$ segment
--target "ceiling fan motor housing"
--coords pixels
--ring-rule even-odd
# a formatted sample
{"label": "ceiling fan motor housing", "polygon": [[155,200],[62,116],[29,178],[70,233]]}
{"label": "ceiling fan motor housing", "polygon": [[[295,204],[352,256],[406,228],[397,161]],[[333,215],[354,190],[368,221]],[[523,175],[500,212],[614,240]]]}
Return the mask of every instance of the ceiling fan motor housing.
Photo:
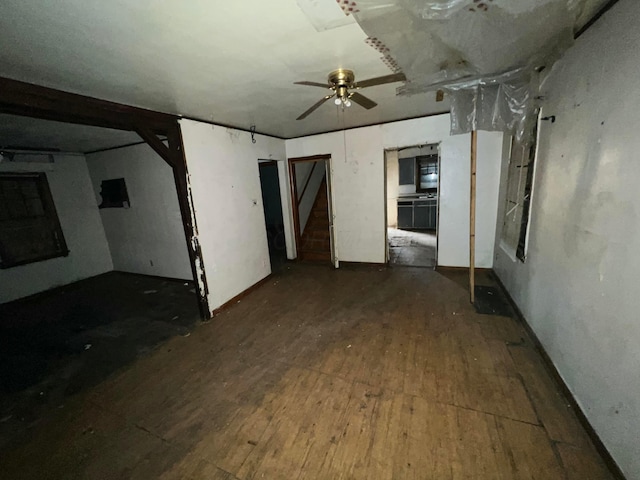
{"label": "ceiling fan motor housing", "polygon": [[339,69],[330,73],[328,76],[329,83],[334,87],[339,88],[354,88],[355,76],[353,70],[343,69]]}

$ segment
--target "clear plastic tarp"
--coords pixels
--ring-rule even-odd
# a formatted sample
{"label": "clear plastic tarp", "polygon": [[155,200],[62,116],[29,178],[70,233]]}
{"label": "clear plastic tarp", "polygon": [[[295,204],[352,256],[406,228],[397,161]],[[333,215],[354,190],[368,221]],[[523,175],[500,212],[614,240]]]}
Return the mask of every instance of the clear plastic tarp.
{"label": "clear plastic tarp", "polygon": [[397,92],[402,96],[442,89],[450,94],[452,115],[452,133],[465,133],[475,129],[504,131],[520,137],[536,107],[535,100],[538,95],[539,73],[544,67],[549,67],[572,44],[575,25],[586,0],[357,0],[356,20],[387,58],[385,63],[395,66],[405,74],[408,80]]}

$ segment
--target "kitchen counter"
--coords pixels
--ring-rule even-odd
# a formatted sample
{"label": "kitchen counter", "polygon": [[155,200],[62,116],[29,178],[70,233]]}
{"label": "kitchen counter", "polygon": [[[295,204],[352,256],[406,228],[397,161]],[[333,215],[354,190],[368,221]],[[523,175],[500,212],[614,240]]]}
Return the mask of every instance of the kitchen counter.
{"label": "kitchen counter", "polygon": [[414,194],[413,194],[409,195],[405,195],[399,196],[397,197],[397,201],[405,201],[426,200],[436,200],[437,202],[438,198],[437,195]]}

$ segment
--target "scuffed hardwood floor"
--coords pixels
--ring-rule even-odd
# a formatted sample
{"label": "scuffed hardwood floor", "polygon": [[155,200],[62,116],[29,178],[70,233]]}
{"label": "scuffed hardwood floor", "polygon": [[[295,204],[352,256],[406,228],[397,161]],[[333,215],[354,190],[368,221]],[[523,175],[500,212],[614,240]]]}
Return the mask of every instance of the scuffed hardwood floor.
{"label": "scuffed hardwood floor", "polygon": [[445,276],[427,269],[348,267],[335,271],[319,266],[295,265],[210,322],[200,325],[189,337],[176,337],[88,392],[79,395],[32,428],[32,438],[0,456],[0,477],[10,479],[241,479],[599,479],[612,478],[521,327],[513,318],[477,315],[468,301],[463,274]]}

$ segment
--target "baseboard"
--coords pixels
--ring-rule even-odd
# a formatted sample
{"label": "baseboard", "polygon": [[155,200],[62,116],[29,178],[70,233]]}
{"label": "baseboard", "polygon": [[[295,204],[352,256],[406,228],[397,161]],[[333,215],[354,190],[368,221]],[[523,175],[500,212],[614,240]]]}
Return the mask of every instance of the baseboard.
{"label": "baseboard", "polygon": [[211,312],[211,316],[214,317],[230,307],[260,287],[265,283],[270,280],[273,274],[271,273],[265,277],[261,280],[257,282],[243,291]]}
{"label": "baseboard", "polygon": [[[468,272],[470,267],[465,267],[443,266],[436,266],[435,269],[437,271],[454,273],[455,272]],[[484,268],[476,267],[474,270],[479,273],[489,273],[493,271],[491,268]]]}
{"label": "baseboard", "polygon": [[580,407],[568,386],[560,374],[538,337],[533,330],[518,306],[513,299],[496,272],[492,271],[493,277],[498,284],[516,313],[519,321],[521,322],[534,344],[535,348],[542,357],[547,370],[552,376],[560,387],[568,403],[576,414],[580,422],[607,466],[616,479],[621,480],[626,480],[622,471],[612,456],[589,421],[583,410]]}
{"label": "baseboard", "polygon": [[381,262],[380,263],[376,262],[362,262],[344,261],[340,260],[340,266],[347,266],[345,267],[354,266],[376,267],[378,268],[382,267],[386,267],[389,265],[388,264]]}

